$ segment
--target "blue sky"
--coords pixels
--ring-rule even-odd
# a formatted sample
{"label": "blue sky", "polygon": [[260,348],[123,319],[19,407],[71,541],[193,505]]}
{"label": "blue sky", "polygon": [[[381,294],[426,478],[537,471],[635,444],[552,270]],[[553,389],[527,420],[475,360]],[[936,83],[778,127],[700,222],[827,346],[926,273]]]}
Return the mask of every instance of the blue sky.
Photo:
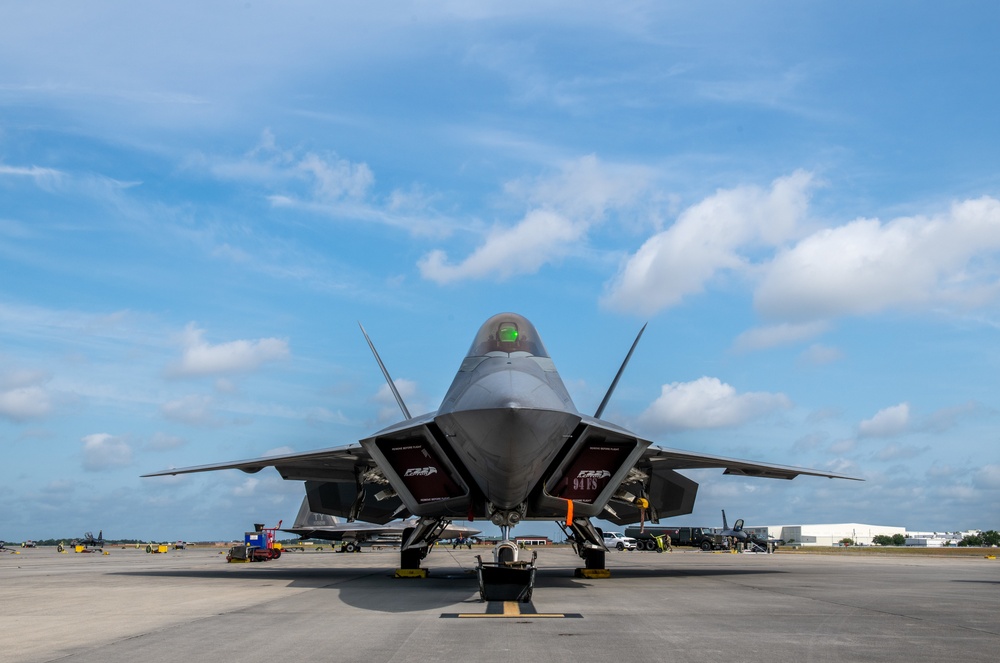
{"label": "blue sky", "polygon": [[517,311],[533,321],[582,412],[593,412],[641,324],[650,325],[605,416],[669,447],[836,471],[866,478],[863,484],[808,478],[783,483],[690,472],[702,484],[695,513],[675,522],[716,525],[721,507],[753,524],[861,522],[929,530],[999,527],[998,374],[1000,367],[1000,139],[996,3],[824,3],[529,2],[402,2],[361,9],[353,3],[81,3],[43,0],[0,8],[0,479],[6,499],[0,539],[63,537],[99,529],[113,537],[209,539],[238,536],[249,523],[293,519],[303,491],[272,471],[139,479],[147,471],[352,443],[400,416],[356,324],[363,322],[414,412],[436,409],[479,325],[494,312]]}

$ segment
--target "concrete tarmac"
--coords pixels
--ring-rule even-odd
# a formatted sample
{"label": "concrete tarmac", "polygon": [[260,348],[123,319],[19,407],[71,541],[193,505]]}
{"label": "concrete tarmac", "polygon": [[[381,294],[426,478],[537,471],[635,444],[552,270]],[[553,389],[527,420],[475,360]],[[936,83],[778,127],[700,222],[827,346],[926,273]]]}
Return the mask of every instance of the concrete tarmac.
{"label": "concrete tarmac", "polygon": [[[50,548],[24,550],[20,555],[0,553],[0,658],[4,661],[144,662],[239,661],[432,661],[521,660],[586,662],[691,661],[843,662],[996,661],[1000,653],[1000,560],[978,558],[864,557],[833,555],[611,552],[607,557],[611,579],[587,580],[572,577],[579,560],[569,548],[539,549],[539,574],[531,604],[481,603],[474,573],[476,551],[445,547],[433,551],[424,562],[432,573],[429,579],[393,579],[399,553],[392,551],[337,554],[330,552],[285,553],[279,560],[253,564],[227,564],[217,550],[195,549],[148,555],[144,550],[109,548],[109,554],[59,554]],[[495,618],[468,616],[499,613]]]}

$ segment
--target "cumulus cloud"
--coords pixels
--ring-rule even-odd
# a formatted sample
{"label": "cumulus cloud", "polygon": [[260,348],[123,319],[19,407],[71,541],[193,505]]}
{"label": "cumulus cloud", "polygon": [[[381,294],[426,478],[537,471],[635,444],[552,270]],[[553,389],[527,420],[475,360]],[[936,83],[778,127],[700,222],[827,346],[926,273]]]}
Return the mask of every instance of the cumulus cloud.
{"label": "cumulus cloud", "polygon": [[904,433],[910,426],[910,411],[909,404],[904,402],[897,405],[885,408],[876,413],[872,418],[864,420],[858,425],[858,434],[863,437],[888,437]]}
{"label": "cumulus cloud", "polygon": [[647,187],[648,175],[643,169],[604,164],[591,155],[567,164],[554,177],[538,180],[524,180],[508,183],[506,194],[525,200],[528,210],[520,221],[512,225],[497,224],[487,234],[483,242],[465,259],[454,263],[449,261],[447,253],[439,249],[429,252],[419,260],[418,267],[423,278],[443,284],[461,280],[491,278],[506,279],[516,275],[536,273],[542,266],[563,258],[579,247],[592,227],[604,221],[611,212],[633,206],[639,194]]}
{"label": "cumulus cloud", "polygon": [[998,270],[994,255],[1000,248],[1000,200],[986,197],[953,204],[948,212],[937,216],[919,216],[899,218],[884,223],[876,219],[859,219],[838,227],[818,231],[777,256],[766,268],[754,296],[755,306],[765,316],[789,320],[813,320],[845,315],[862,315],[890,309],[943,304],[970,306],[994,299],[998,293]]}
{"label": "cumulus cloud", "polygon": [[189,323],[181,335],[181,341],[183,352],[180,360],[168,368],[168,375],[176,377],[189,377],[230,374],[253,371],[265,363],[287,359],[290,354],[287,341],[275,338],[267,338],[255,340],[238,340],[212,345],[204,340],[204,330],[200,329],[193,323]]}
{"label": "cumulus cloud", "polygon": [[640,422],[658,430],[670,430],[716,428],[737,426],[775,411],[791,407],[791,403],[787,396],[781,393],[751,392],[740,394],[730,385],[722,382],[717,378],[703,377],[692,382],[667,384],[662,386],[661,395],[640,415]]}
{"label": "cumulus cloud", "polygon": [[0,417],[18,423],[45,416],[51,411],[52,407],[50,394],[44,386],[48,382],[49,376],[41,371],[17,370],[0,373]]}
{"label": "cumulus cloud", "polygon": [[132,449],[124,438],[104,433],[90,434],[82,438],[83,448],[83,468],[88,471],[101,471],[130,465],[132,461]]}
{"label": "cumulus cloud", "polygon": [[776,180],[768,190],[753,186],[744,186],[721,191],[682,212],[674,224],[646,241],[638,251],[624,262],[617,275],[607,287],[603,302],[612,308],[650,314],[678,304],[687,296],[701,292],[708,281],[721,271],[739,269],[748,264],[747,253],[754,248],[778,246],[798,234],[807,209],[809,196],[814,184],[812,175],[802,170]]}

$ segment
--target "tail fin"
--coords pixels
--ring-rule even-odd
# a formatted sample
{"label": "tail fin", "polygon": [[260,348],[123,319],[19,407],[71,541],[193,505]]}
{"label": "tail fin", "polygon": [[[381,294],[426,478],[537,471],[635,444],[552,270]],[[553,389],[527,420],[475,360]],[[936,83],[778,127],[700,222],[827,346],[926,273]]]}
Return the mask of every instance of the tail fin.
{"label": "tail fin", "polygon": [[317,513],[310,510],[308,500],[308,495],[303,500],[293,525],[293,529],[308,529],[335,525],[340,524],[340,519],[330,515]]}
{"label": "tail fin", "polygon": [[722,510],[723,528],[725,530],[729,530],[729,528],[727,522],[726,515],[724,510]]}
{"label": "tail fin", "polygon": [[359,321],[359,326],[383,374],[383,375],[403,414],[406,420],[412,418],[410,413],[403,400],[394,382],[390,376],[386,368],[367,333]]}
{"label": "tail fin", "polygon": [[643,325],[634,341],[612,383],[594,415],[595,418],[600,418],[612,395],[642,335],[648,323]]}

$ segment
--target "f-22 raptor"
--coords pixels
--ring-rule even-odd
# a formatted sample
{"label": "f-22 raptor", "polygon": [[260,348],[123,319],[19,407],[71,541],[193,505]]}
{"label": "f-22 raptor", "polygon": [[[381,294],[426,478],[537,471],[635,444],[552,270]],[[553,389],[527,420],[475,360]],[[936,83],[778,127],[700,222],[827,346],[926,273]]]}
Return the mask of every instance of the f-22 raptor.
{"label": "f-22 raptor", "polygon": [[481,592],[487,598],[483,583],[518,583],[514,576],[528,569],[531,575],[516,598],[530,597],[534,563],[520,560],[509,532],[523,520],[554,520],[564,529],[584,564],[577,574],[592,577],[606,575],[604,538],[590,519],[599,517],[621,525],[692,513],[698,484],[676,470],[720,467],[726,474],[785,479],[803,475],[852,479],[836,473],[720,457],[660,447],[615,424],[600,418],[644,330],[640,331],[594,416],[579,413],[535,327],[522,315],[502,312],[482,324],[438,410],[412,417],[366,331],[361,330],[405,418],[355,444],[315,451],[162,471],[145,477],[231,469],[252,473],[274,466],[284,479],[303,481],[311,511],[377,523],[414,515],[418,524],[405,532],[397,575],[417,575],[422,560],[452,519],[487,520],[501,528],[502,540],[494,549],[494,567],[486,581],[480,564]]}

